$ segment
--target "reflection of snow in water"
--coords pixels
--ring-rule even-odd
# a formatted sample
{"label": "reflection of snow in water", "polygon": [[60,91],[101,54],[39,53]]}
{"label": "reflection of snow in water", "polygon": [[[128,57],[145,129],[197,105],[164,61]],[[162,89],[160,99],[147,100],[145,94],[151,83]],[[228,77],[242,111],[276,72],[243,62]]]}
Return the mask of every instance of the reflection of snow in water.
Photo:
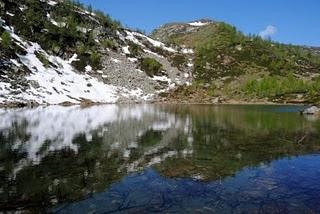
{"label": "reflection of snow in water", "polygon": [[[158,151],[167,146],[171,139],[177,136],[177,129],[181,128],[181,130],[188,129],[184,126],[190,123],[185,124],[174,115],[166,112],[155,106],[149,105],[123,105],[103,105],[87,108],[82,108],[78,106],[65,107],[59,106],[40,107],[33,109],[9,109],[0,111],[0,132],[6,136],[14,127],[18,127],[26,133],[30,138],[24,141],[18,137],[14,143],[14,148],[21,148],[28,154],[27,161],[38,162],[49,152],[60,150],[64,148],[69,148],[77,152],[79,146],[72,143],[74,138],[80,134],[85,135],[87,141],[92,141],[93,131],[99,131],[98,136],[103,136],[105,132],[109,132],[108,135],[113,137],[110,148],[121,153],[124,159],[128,159],[131,154],[131,149],[135,149],[139,146],[136,140],[149,130],[168,132],[158,144],[145,150],[143,156],[152,154],[156,156]],[[136,164],[146,164],[149,166],[160,162],[168,157],[172,157],[175,152],[169,154],[159,155],[159,157],[154,157],[149,163],[145,163],[145,158],[141,157],[133,165],[125,167],[130,171],[137,170]],[[125,130],[119,130],[122,126],[116,126],[116,130],[110,130],[106,126],[112,124],[128,124],[130,120],[131,125]],[[39,156],[39,152],[48,140],[50,142],[46,152]],[[20,165],[26,165],[26,160],[21,160]],[[119,132],[125,132],[119,135]],[[173,128],[175,130],[168,130]],[[126,134],[129,136],[122,136]]]}
{"label": "reflection of snow in water", "polygon": [[19,110],[8,110],[1,115],[0,130],[9,130],[13,123],[21,124],[25,121],[27,121],[26,134],[30,135],[30,139],[26,142],[17,141],[14,147],[18,148],[22,143],[24,148],[27,151],[29,160],[37,160],[37,153],[46,141],[52,141],[49,148],[49,151],[53,151],[68,147],[69,147],[77,152],[77,146],[72,144],[72,140],[76,135],[81,133],[85,134],[87,139],[90,139],[90,132],[94,129],[101,125],[115,121],[117,119],[118,107],[114,105],[109,105],[107,106],[98,106],[90,108],[80,108],[79,106],[65,107],[58,106],[40,107],[35,109]]}

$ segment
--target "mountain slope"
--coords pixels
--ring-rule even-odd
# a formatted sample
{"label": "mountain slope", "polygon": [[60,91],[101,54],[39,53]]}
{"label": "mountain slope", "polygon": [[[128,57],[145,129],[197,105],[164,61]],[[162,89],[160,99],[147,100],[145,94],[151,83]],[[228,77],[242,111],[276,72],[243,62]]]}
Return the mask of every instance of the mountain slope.
{"label": "mountain slope", "polygon": [[109,17],[98,11],[92,12],[91,8],[85,9],[82,5],[70,1],[48,0],[20,0],[16,1],[6,0],[0,0],[0,33],[1,37],[0,68],[0,103],[5,104],[12,103],[55,104],[68,103],[99,102],[108,103],[152,100],[160,94],[178,85],[190,84],[191,80],[190,70],[188,66],[184,65],[175,66],[174,59],[176,55],[180,55],[179,51],[165,45],[142,34],[123,28],[120,24]]}
{"label": "mountain slope", "polygon": [[320,57],[316,49],[276,43],[268,40],[264,40],[257,36],[247,36],[236,30],[236,28],[222,22],[217,22],[205,20],[202,20],[190,23],[177,23],[165,25],[154,31],[150,36],[167,43],[195,49],[194,67],[193,74],[195,81],[192,87],[185,87],[178,89],[176,94],[173,94],[173,98],[178,99],[182,98],[190,101],[193,97],[198,98],[193,102],[200,102],[204,100],[211,103],[213,97],[222,97],[223,99],[256,100],[278,102],[292,101],[293,102],[312,102],[320,100],[319,90],[320,88]]}
{"label": "mountain slope", "polygon": [[228,24],[205,19],[186,23],[173,23],[164,25],[154,31],[149,37],[141,33],[122,27],[120,23],[99,11],[93,11],[76,2],[64,0],[0,0],[0,105],[19,105],[91,103],[140,102],[149,101],[190,102],[205,103],[239,101],[250,102],[320,102],[320,58],[319,49],[280,44],[254,36],[246,36]]}

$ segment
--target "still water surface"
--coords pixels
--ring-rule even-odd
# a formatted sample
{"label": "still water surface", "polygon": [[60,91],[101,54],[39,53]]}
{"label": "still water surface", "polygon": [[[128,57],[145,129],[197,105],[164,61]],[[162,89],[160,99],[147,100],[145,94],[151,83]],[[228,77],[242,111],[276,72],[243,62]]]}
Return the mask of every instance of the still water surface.
{"label": "still water surface", "polygon": [[220,106],[198,105],[102,105],[84,108],[78,106],[66,107],[54,106],[31,109],[0,109],[0,211],[18,211],[64,213],[148,213],[152,212],[177,213],[320,213],[320,122],[317,118],[300,116],[298,112],[304,107],[290,106]]}

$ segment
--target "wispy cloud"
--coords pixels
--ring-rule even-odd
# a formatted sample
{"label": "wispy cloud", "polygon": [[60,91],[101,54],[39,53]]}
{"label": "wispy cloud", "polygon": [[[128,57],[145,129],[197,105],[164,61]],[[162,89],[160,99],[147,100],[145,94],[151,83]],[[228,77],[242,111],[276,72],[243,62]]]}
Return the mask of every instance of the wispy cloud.
{"label": "wispy cloud", "polygon": [[277,31],[278,31],[276,27],[271,25],[268,25],[264,30],[259,33],[259,36],[265,39],[270,37],[277,33]]}

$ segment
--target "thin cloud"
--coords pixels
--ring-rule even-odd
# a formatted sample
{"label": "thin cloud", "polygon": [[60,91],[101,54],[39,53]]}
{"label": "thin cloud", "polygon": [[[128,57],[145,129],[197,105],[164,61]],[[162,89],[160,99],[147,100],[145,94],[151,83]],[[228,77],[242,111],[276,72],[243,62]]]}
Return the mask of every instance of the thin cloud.
{"label": "thin cloud", "polygon": [[270,37],[277,33],[277,31],[278,31],[276,27],[271,25],[268,25],[264,30],[259,33],[259,36],[265,39]]}

